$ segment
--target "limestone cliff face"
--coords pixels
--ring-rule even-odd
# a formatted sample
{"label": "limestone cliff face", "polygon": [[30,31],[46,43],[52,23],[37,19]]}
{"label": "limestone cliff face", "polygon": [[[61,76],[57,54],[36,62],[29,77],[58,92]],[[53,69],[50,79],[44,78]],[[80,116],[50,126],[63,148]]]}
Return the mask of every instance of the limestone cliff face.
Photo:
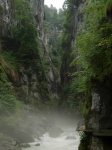
{"label": "limestone cliff face", "polygon": [[[44,56],[46,59],[49,65],[48,70],[46,74],[48,80],[49,90],[52,91],[53,94],[57,95],[58,91],[57,83],[58,84],[60,82],[59,71],[55,65],[53,64],[52,59],[50,56],[50,53],[54,52],[53,51],[54,46],[53,48],[54,44],[55,46],[56,47],[55,43],[56,45],[56,42],[58,46],[58,42],[57,42],[59,38],[60,33],[56,27],[52,28],[54,29],[50,28],[52,29],[47,33],[45,31],[45,37],[44,41],[45,45],[45,50],[46,50],[44,54]],[[58,55],[57,57],[59,57]]]}
{"label": "limestone cliff face", "polygon": [[34,15],[37,25],[37,32],[40,46],[42,50],[41,53],[41,58],[43,62],[48,64],[48,70],[45,74],[47,81],[49,93],[50,91],[52,95],[53,93],[57,95],[57,84],[59,77],[59,75],[55,68],[49,55],[50,46],[47,41],[48,40],[54,36],[55,29],[53,33],[53,30],[51,34],[50,35],[50,36],[45,34],[44,29],[44,14],[45,16],[44,9],[44,0],[37,0],[39,1],[34,0],[30,0],[30,1],[32,5],[34,10],[34,14],[36,15]]}
{"label": "limestone cliff face", "polygon": [[35,19],[37,23],[37,31],[40,44],[43,44],[44,38],[43,26],[44,12],[44,0],[36,0],[38,1],[34,0],[29,0],[33,7],[34,15]]}
{"label": "limestone cliff face", "polygon": [[1,14],[0,13],[1,17],[1,35],[2,37],[7,35],[7,25],[12,19],[12,13],[11,4],[12,6],[11,1],[4,0],[0,0],[0,4]]}
{"label": "limestone cliff face", "polygon": [[[35,69],[31,68],[32,67],[26,69],[24,66],[22,66],[17,70],[13,70],[13,71],[9,68],[6,72],[9,79],[12,83],[14,87],[16,95],[18,96],[18,98],[26,103],[36,103],[34,102],[38,103],[36,104],[43,103],[44,99],[46,101],[49,99],[51,90],[52,90],[54,84],[55,76],[54,78],[55,74],[53,68],[53,66],[46,48],[44,34],[43,26],[44,14],[44,0],[29,0],[30,4],[31,2],[33,12],[34,14],[34,18],[36,22],[37,32],[37,39],[39,46],[41,50],[40,55],[40,64],[41,64],[43,60],[49,64],[49,72],[45,73],[44,70],[44,68],[39,70],[39,68]],[[0,50],[4,51],[4,46],[8,36],[8,27],[12,25],[17,25],[17,19],[16,21],[14,17],[13,0],[0,0],[0,45]]]}
{"label": "limestone cliff face", "polygon": [[[16,94],[19,99],[27,103],[33,103],[35,100],[38,104],[39,103],[42,101],[49,99],[49,90],[47,84],[47,78],[46,78],[44,73],[44,69],[40,68],[34,69],[32,68],[31,67],[26,69],[24,66],[22,66],[17,70],[13,70],[12,72],[11,68],[5,70],[10,81],[13,84],[15,91]],[[14,16],[13,1],[11,0],[0,0],[0,9],[2,13],[1,12],[0,21],[0,32],[1,30],[0,39],[1,47],[4,47],[5,39],[7,39],[9,35],[8,34],[8,29],[9,25],[11,26],[12,24],[16,26],[17,22],[15,21]],[[37,39],[41,50],[42,56],[45,48],[44,45],[44,35],[43,28],[44,10],[44,0],[38,0],[40,1],[34,0],[30,0],[31,4],[33,7],[34,13],[34,17],[37,23]],[[41,65],[41,55],[40,58],[39,62]],[[1,49],[5,50],[2,48],[1,48]],[[40,72],[39,70],[40,69]]]}

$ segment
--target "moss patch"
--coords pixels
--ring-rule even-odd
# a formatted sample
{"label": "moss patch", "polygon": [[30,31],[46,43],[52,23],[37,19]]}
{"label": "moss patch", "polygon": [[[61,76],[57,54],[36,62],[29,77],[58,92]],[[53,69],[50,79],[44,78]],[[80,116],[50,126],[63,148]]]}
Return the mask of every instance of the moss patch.
{"label": "moss patch", "polygon": [[89,150],[89,146],[91,141],[91,136],[92,135],[83,133],[82,135],[81,133],[81,137],[80,144],[78,150]]}

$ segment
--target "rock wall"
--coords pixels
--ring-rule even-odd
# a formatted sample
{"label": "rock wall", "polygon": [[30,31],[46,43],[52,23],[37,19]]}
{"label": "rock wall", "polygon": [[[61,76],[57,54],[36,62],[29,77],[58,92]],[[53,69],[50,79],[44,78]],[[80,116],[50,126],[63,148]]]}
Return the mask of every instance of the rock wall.
{"label": "rock wall", "polygon": [[[64,36],[63,36],[61,48],[62,50],[62,63],[60,72],[61,82],[61,99],[60,106],[61,104],[62,108],[66,108],[69,112],[73,111],[77,111],[78,107],[78,101],[76,97],[77,97],[75,93],[76,91],[73,92],[71,87],[72,87],[73,80],[74,78],[73,76],[74,72],[78,72],[77,71],[78,66],[71,66],[71,64],[73,61],[77,56],[78,55],[73,56],[72,54],[76,49],[74,45],[75,45],[78,33],[83,23],[83,14],[85,2],[84,0],[75,1],[75,0],[71,2],[72,6],[68,5],[68,11],[66,17],[69,17],[67,18],[66,19],[64,27],[65,33],[65,34],[63,33]],[[66,21],[69,20],[69,22]],[[72,102],[72,107],[71,105]]]}
{"label": "rock wall", "polygon": [[44,37],[43,25],[44,15],[44,0],[36,0],[38,1],[34,0],[29,0],[33,7],[34,15],[35,19],[37,23],[37,31],[39,42],[41,46],[43,45]]}
{"label": "rock wall", "polygon": [[57,43],[57,45],[60,43],[56,42],[60,40],[59,39],[60,32],[56,27],[52,27],[49,31],[50,32],[45,32],[44,30],[45,34],[44,39],[45,47],[45,51],[44,56],[46,59],[49,65],[48,70],[48,72],[46,74],[48,81],[49,91],[50,91],[54,94],[58,96],[58,83],[60,82],[59,71],[53,63],[51,58],[49,54],[52,53],[54,47],[53,47],[54,45],[53,44]]}
{"label": "rock wall", "polygon": [[[40,68],[35,69],[31,68],[32,67],[26,69],[24,66],[22,66],[17,70],[11,70],[9,67],[6,71],[7,74],[14,87],[15,91],[16,94],[18,98],[28,104],[29,103],[34,103],[36,102],[37,104],[42,103],[45,101],[49,100],[50,96],[50,92],[56,94],[56,90],[58,89],[54,88],[56,85],[57,80],[58,76],[47,51],[48,51],[48,48],[45,43],[45,39],[43,26],[44,16],[44,0],[29,0],[33,8],[34,18],[36,22],[37,32],[37,39],[39,46],[41,50],[40,53],[40,65],[44,61],[49,64],[49,70],[46,74],[46,72],[44,72],[44,68]],[[2,12],[0,15],[0,51],[3,50],[4,52],[4,47],[5,43],[8,38],[8,27],[12,25],[17,25],[17,21],[14,18],[13,0],[0,0],[0,11]]]}
{"label": "rock wall", "polygon": [[92,99],[92,103],[90,112],[87,118],[86,119],[86,130],[90,130],[92,134],[92,139],[90,143],[90,150],[108,150],[112,149],[112,142],[111,144],[112,136],[112,114],[111,116],[112,108],[112,103],[111,96],[112,98],[111,89],[111,80],[107,79],[106,79],[103,84],[104,85],[101,85],[97,83],[95,84],[94,89],[93,87],[91,93]]}
{"label": "rock wall", "polygon": [[[112,148],[112,142],[111,144],[112,136],[112,98],[112,92],[111,94],[112,88],[112,82],[111,77],[106,77],[103,82],[97,81],[92,81],[91,96],[91,100],[90,98],[91,104],[91,106],[88,114],[87,115],[85,120],[86,124],[86,130],[85,135],[89,135],[87,134],[90,133],[89,138],[90,139],[87,143],[87,149],[90,150],[111,150]],[[88,1],[86,1],[85,4],[80,5],[78,14],[76,18],[78,23],[79,22],[76,27],[76,31],[80,30],[81,28],[80,24],[81,25],[83,25],[83,18],[84,14],[82,13],[83,11],[83,9]],[[77,38],[77,35],[74,36]],[[79,21],[78,20],[78,18],[80,18]],[[78,149],[82,150],[81,148]],[[110,17],[109,19],[111,20]]]}
{"label": "rock wall", "polygon": [[[42,89],[41,91],[42,86],[41,81],[46,82],[46,80],[44,74],[41,69],[41,78],[39,74],[38,68],[36,69],[31,68],[25,69],[25,67],[20,67],[17,71],[6,68],[6,72],[9,78],[13,85],[18,98],[26,103],[32,103],[34,100],[39,101],[43,100],[45,97],[42,97]],[[2,48],[4,52],[4,50],[5,42],[8,41],[9,36],[8,32],[9,26],[14,25],[16,26],[17,24],[17,20],[15,20],[14,15],[13,2],[13,0],[0,0],[0,6],[2,10],[1,25],[1,38]],[[35,19],[37,23],[37,28],[38,32],[37,39],[40,44],[40,48],[43,41],[43,26],[44,8],[44,1],[38,1],[32,0],[31,3],[34,9]],[[46,89],[43,87],[47,94],[45,95],[49,94],[46,86]],[[48,97],[46,95],[47,99]],[[43,95],[45,96],[44,93]],[[43,52],[43,49],[42,50]],[[44,79],[41,79],[42,78]]]}
{"label": "rock wall", "polygon": [[31,3],[34,9],[34,12],[35,16],[34,16],[37,23],[37,30],[39,42],[41,49],[42,49],[41,53],[41,57],[42,61],[44,61],[49,65],[48,70],[45,74],[47,81],[48,85],[48,89],[50,93],[51,91],[51,96],[53,94],[57,95],[57,83],[59,80],[59,75],[56,69],[53,64],[51,59],[49,55],[50,47],[51,45],[48,44],[49,39],[54,36],[55,29],[54,31],[51,31],[53,32],[49,35],[46,35],[45,31],[44,33],[44,19],[45,15],[44,10],[44,0],[37,0],[39,1],[34,0],[30,0]]}
{"label": "rock wall", "polygon": [[90,148],[90,150],[103,150],[103,144],[101,139],[96,137],[92,137],[92,142]]}
{"label": "rock wall", "polygon": [[111,116],[112,108],[109,106],[112,106],[111,96],[111,92],[109,91],[112,89],[109,89],[104,86],[100,87],[102,86],[98,86],[93,89],[92,90],[92,100],[91,113],[88,124],[88,128],[96,130],[105,129],[112,129],[112,114]]}
{"label": "rock wall", "polygon": [[0,0],[1,16],[2,14],[1,23],[1,36],[3,37],[7,36],[7,25],[12,19],[12,15],[11,4],[12,6],[11,1],[4,0]]}
{"label": "rock wall", "polygon": [[[7,32],[8,27],[8,23],[13,24],[17,25],[15,24],[17,23],[14,19],[13,1],[14,0],[0,0],[0,4],[2,11],[2,36],[3,36],[7,37],[8,33]],[[37,23],[38,39],[43,42],[44,36],[43,27],[44,11],[44,0],[40,0],[36,1],[37,0],[29,0],[33,7],[34,15],[35,19]]]}

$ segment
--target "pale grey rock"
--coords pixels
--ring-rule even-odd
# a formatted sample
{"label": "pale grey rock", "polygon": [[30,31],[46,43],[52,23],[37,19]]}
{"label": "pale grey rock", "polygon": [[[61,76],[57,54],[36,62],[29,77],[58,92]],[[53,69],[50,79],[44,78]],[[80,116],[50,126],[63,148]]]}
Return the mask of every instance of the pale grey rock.
{"label": "pale grey rock", "polygon": [[99,93],[92,92],[92,105],[91,109],[93,112],[93,110],[97,112],[99,112],[101,108],[101,101]]}

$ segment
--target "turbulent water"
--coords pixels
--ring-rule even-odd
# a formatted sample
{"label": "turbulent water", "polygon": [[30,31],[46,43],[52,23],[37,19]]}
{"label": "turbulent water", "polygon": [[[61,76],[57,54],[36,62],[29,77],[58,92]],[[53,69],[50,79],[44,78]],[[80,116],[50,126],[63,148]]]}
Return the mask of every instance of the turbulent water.
{"label": "turbulent water", "polygon": [[[26,149],[26,148],[22,150],[38,150],[36,149],[41,150],[78,150],[79,140],[79,135],[75,130],[77,129],[73,128],[62,128],[64,132],[57,138],[53,138],[49,137],[49,134],[47,133],[42,136],[44,137],[41,137],[41,142],[36,141],[35,143],[31,143],[31,145],[30,143],[31,147]],[[75,139],[66,139],[69,135],[73,137],[75,137]],[[36,143],[40,143],[40,146],[35,146]]]}

